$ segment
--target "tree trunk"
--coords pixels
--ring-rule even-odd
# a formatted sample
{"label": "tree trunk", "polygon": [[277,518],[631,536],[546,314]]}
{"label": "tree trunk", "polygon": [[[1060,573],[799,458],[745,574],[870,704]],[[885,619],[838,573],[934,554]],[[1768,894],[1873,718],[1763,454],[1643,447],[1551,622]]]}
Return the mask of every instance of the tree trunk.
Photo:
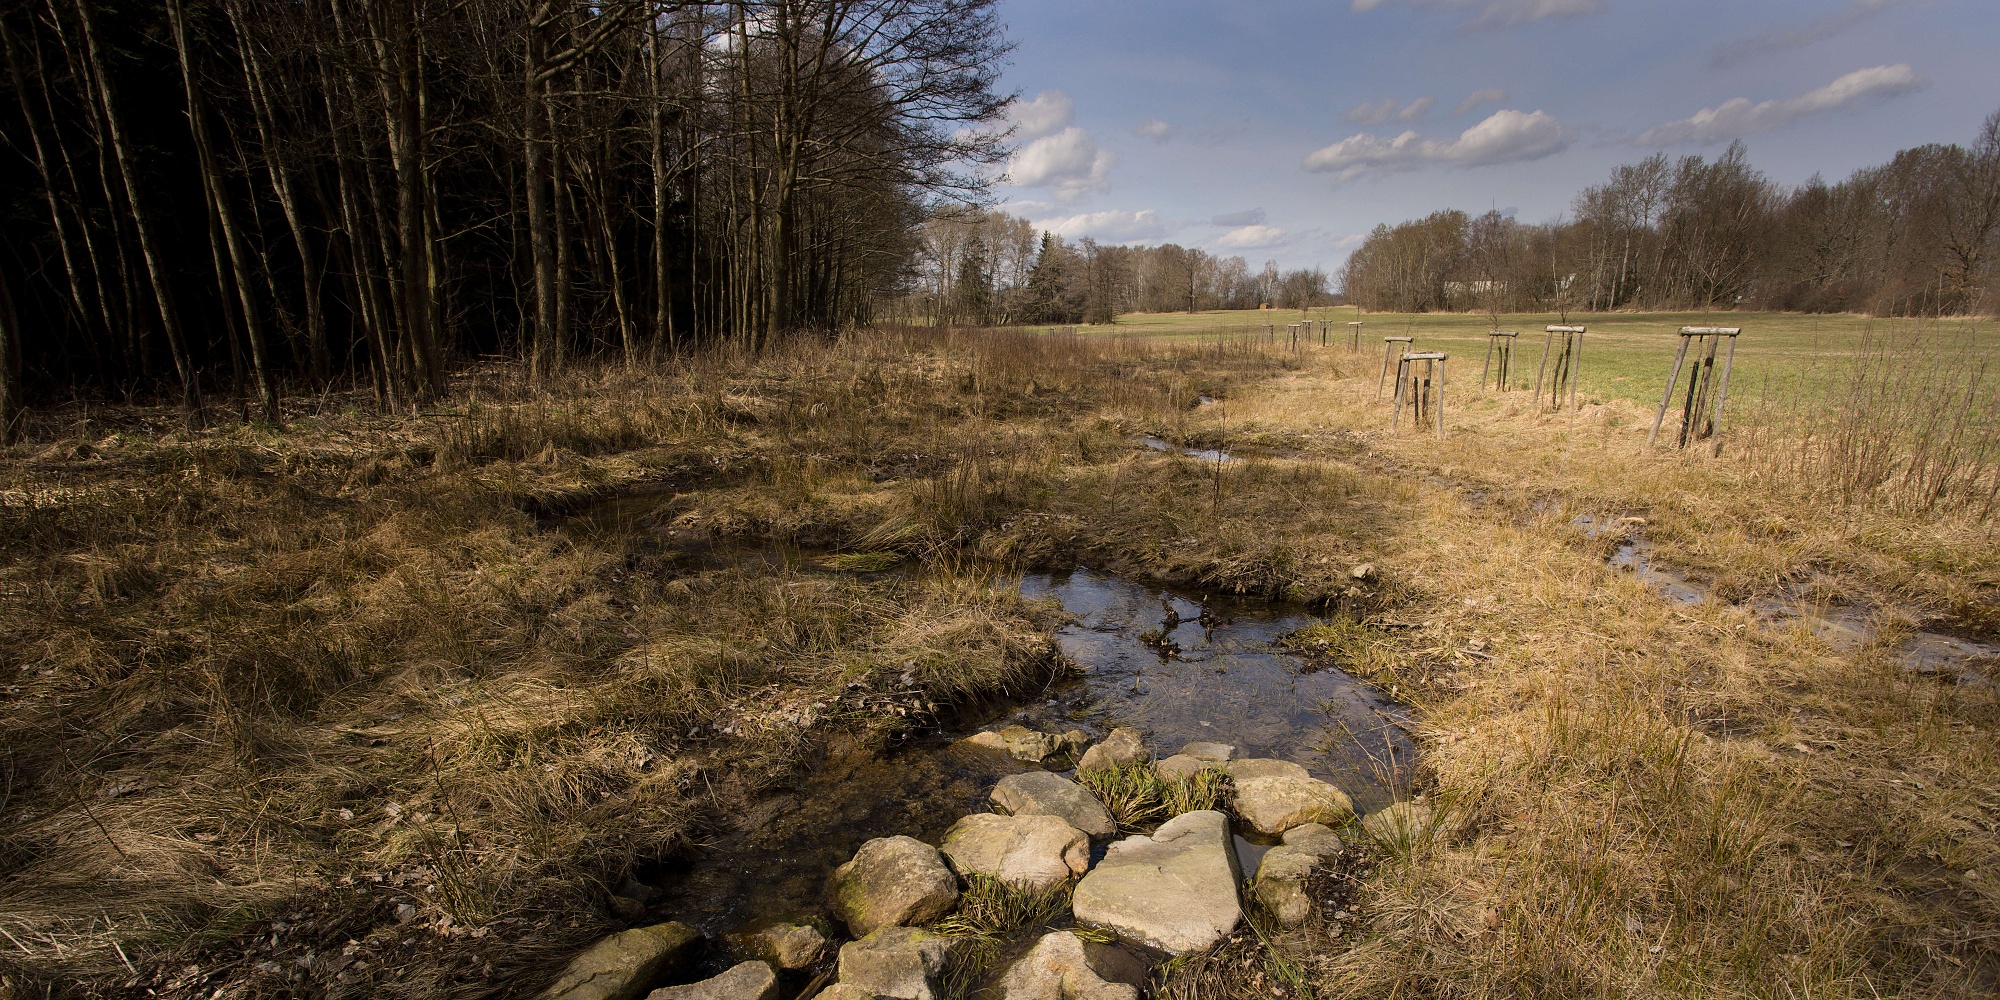
{"label": "tree trunk", "polygon": [[4,272],[0,272],[0,445],[10,445],[19,439],[25,408],[21,383],[23,372],[21,334],[17,313],[14,309],[9,280]]}
{"label": "tree trunk", "polygon": [[547,59],[542,29],[550,6],[544,3],[527,25],[523,69],[522,120],[524,176],[535,308],[535,319],[530,360],[530,380],[538,387],[547,385],[560,366],[561,343],[557,323],[555,250],[550,236],[551,216],[549,205],[547,153],[544,138],[548,120],[541,70]]}
{"label": "tree trunk", "polygon": [[196,149],[198,166],[226,249],[240,305],[260,400],[267,422],[282,426],[282,415],[249,265],[247,250],[237,228],[225,186],[225,180],[217,166],[194,73],[182,0],[168,0],[167,6],[182,75],[192,138]]}
{"label": "tree trunk", "polygon": [[198,427],[202,421],[197,388],[198,375],[186,345],[172,294],[171,283],[144,201],[132,150],[126,141],[116,107],[115,91],[97,32],[91,5],[95,0],[76,0],[76,7],[107,134],[129,206],[152,290],[180,384],[184,416],[190,427]]}

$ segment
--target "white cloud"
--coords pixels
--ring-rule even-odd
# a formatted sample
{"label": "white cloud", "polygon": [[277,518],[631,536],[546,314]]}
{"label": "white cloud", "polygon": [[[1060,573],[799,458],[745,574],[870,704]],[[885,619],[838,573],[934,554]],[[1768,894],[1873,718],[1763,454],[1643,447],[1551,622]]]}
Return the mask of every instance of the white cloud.
{"label": "white cloud", "polygon": [[1397,98],[1386,98],[1379,102],[1365,102],[1352,108],[1345,114],[1344,119],[1349,122],[1366,126],[1379,124],[1388,120],[1394,116],[1402,103]]}
{"label": "white cloud", "polygon": [[1541,110],[1526,114],[1515,110],[1500,110],[1451,141],[1424,140],[1414,131],[1407,131],[1391,140],[1363,133],[1313,152],[1302,165],[1307,172],[1333,174],[1336,183],[1344,183],[1371,173],[1385,173],[1412,170],[1433,164],[1469,167],[1535,160],[1563,151],[1574,141],[1574,131]]}
{"label": "white cloud", "polygon": [[1164,142],[1176,131],[1174,127],[1159,119],[1148,119],[1135,128],[1134,133],[1140,137],[1152,139],[1157,142]]}
{"label": "white cloud", "polygon": [[1746,98],[1734,98],[1716,107],[1703,109],[1689,118],[1665,123],[1643,132],[1633,142],[1649,146],[1689,143],[1720,143],[1753,134],[1776,130],[1804,117],[1852,108],[1876,100],[1906,94],[1923,86],[1924,80],[1907,64],[1867,68],[1844,75],[1832,83],[1795,98],[1754,103]]}
{"label": "white cloud", "polygon": [[1716,49],[1710,63],[1716,68],[1727,68],[1760,55],[1803,47],[1834,36],[1881,11],[1899,3],[1904,0],[1853,0],[1846,8],[1789,30],[1772,30]]}
{"label": "white cloud", "polygon": [[1472,92],[1454,111],[1454,116],[1463,116],[1480,107],[1491,104],[1500,104],[1506,102],[1510,96],[1506,90],[1495,88],[1485,88]]}
{"label": "white cloud", "polygon": [[1210,221],[1211,225],[1223,227],[1237,227],[1261,225],[1266,222],[1268,218],[1264,209],[1258,208],[1245,211],[1215,216]]}
{"label": "white cloud", "polygon": [[1061,91],[1050,90],[1040,92],[1031,100],[1014,104],[1009,110],[1008,115],[1019,138],[1034,139],[1054,134],[1072,125],[1075,117],[1074,103]]}
{"label": "white cloud", "polygon": [[1426,96],[1413,101],[1399,112],[1397,116],[1399,120],[1406,121],[1421,120],[1437,103],[1437,98]]}
{"label": "white cloud", "polygon": [[[1466,11],[1479,11],[1464,26],[1473,29],[1504,28],[1551,18],[1583,16],[1600,13],[1606,9],[1605,0],[1406,0],[1410,5]],[[1386,5],[1391,0],[1353,0],[1352,7],[1355,12],[1367,12]]]}
{"label": "white cloud", "polygon": [[1073,200],[1091,192],[1109,190],[1108,173],[1116,161],[1114,154],[1101,148],[1085,130],[1072,126],[1055,134],[1036,139],[1017,151],[1008,165],[1006,183],[1020,187],[1045,187],[1061,200]]}
{"label": "white cloud", "polygon": [[1037,227],[1071,239],[1090,237],[1109,243],[1128,243],[1145,242],[1164,238],[1170,230],[1154,209],[1135,211],[1113,210],[1081,214],[1036,222]]}
{"label": "white cloud", "polygon": [[1281,242],[1287,234],[1284,229],[1260,224],[1243,226],[1230,231],[1217,240],[1218,245],[1234,249],[1248,249],[1269,247]]}

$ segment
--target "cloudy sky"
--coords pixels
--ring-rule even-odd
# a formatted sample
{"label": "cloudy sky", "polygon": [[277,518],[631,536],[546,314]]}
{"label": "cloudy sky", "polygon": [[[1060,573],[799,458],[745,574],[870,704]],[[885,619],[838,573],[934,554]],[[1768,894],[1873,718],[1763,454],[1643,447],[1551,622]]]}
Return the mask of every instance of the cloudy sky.
{"label": "cloudy sky", "polygon": [[1779,183],[1796,184],[1817,173],[1834,180],[1918,143],[1968,142],[1985,115],[2000,107],[2000,73],[1992,58],[2000,36],[1999,0],[1030,0],[1001,0],[1016,50],[1005,83],[1022,95],[1015,112],[1017,152],[1000,189],[1008,210],[1067,236],[1150,243],[1169,241],[1291,266],[1337,267],[1371,227],[1449,208],[1510,211],[1539,222],[1564,213],[1577,190],[1603,180],[1614,166],[1657,152],[1714,156],[1735,138],[1748,141],[1752,162]]}

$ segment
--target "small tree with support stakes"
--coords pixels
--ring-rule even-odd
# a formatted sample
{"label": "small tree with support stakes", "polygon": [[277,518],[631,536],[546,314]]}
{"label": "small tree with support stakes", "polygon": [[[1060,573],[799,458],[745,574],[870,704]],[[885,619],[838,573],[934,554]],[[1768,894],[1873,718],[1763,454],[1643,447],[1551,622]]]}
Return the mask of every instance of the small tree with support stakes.
{"label": "small tree with support stakes", "polygon": [[[1489,342],[1485,365],[1482,372],[1481,390],[1484,390],[1489,379],[1494,383],[1496,390],[1506,392],[1510,387],[1512,352],[1519,335],[1517,331],[1496,331],[1489,331]],[[1498,362],[1497,372],[1495,368],[1496,358]]]}
{"label": "small tree with support stakes", "polygon": [[1350,334],[1350,353],[1358,353],[1363,327],[1363,323],[1359,321],[1351,321],[1347,323]]}
{"label": "small tree with support stakes", "polygon": [[[1536,405],[1540,407],[1545,383],[1550,387],[1550,403],[1552,410],[1561,411],[1567,405],[1573,408],[1576,404],[1578,377],[1581,350],[1587,328],[1582,326],[1551,325],[1546,328],[1547,335],[1536,382]],[[1565,339],[1559,349],[1554,338],[1559,335]],[[1552,379],[1549,367],[1553,356],[1555,367]],[[1569,396],[1565,404],[1565,392]]]}
{"label": "small tree with support stakes", "polygon": [[1404,353],[1398,361],[1395,415],[1392,421],[1392,432],[1399,431],[1401,414],[1406,406],[1412,410],[1416,427],[1421,428],[1427,422],[1434,423],[1437,437],[1444,438],[1444,420],[1442,398],[1446,362],[1449,356],[1444,353]]}
{"label": "small tree with support stakes", "polygon": [[[1719,455],[1721,448],[1720,428],[1739,328],[1687,327],[1679,330],[1680,342],[1648,441],[1649,448],[1656,442],[1692,343],[1696,360],[1687,383],[1682,409],[1682,422],[1677,438],[1677,447],[1684,450],[1693,442],[1714,438],[1713,454]],[[1720,381],[1716,382],[1714,372],[1717,350],[1725,338],[1730,346],[1724,357]]]}

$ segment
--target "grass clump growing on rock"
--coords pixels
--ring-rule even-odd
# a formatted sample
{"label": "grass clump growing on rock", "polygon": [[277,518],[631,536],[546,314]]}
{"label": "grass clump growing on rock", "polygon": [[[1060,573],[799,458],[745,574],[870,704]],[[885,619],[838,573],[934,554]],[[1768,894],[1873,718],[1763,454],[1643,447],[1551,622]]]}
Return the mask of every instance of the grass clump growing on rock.
{"label": "grass clump growing on rock", "polygon": [[1138,762],[1079,773],[1076,779],[1104,803],[1121,830],[1142,830],[1187,812],[1224,808],[1228,798],[1229,780],[1226,774],[1213,768],[1206,768],[1182,778],[1162,776],[1151,763]]}
{"label": "grass clump growing on rock", "polygon": [[936,932],[957,939],[951,962],[941,984],[943,996],[951,1000],[969,997],[1007,951],[1008,938],[1020,931],[1032,929],[1036,934],[1062,920],[1069,914],[1074,883],[1067,880],[1039,889],[979,874],[970,874],[960,900],[960,910],[931,926]]}

